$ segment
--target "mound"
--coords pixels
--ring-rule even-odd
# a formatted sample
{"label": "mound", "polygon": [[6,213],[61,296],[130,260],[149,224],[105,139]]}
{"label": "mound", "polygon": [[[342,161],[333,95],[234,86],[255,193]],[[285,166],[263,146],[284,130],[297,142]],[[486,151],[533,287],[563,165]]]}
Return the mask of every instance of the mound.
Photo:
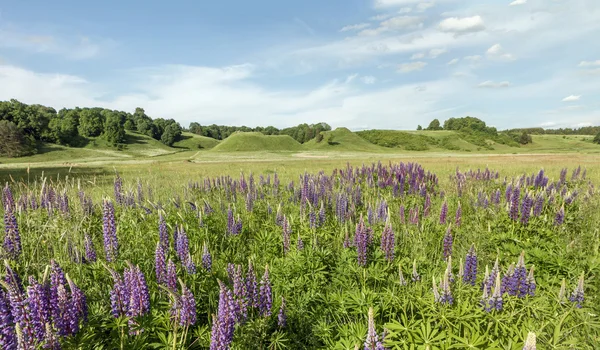
{"label": "mound", "polygon": [[203,149],[211,149],[218,145],[219,141],[215,139],[187,132],[182,133],[182,139],[174,144],[173,147],[178,148],[184,148],[192,150]]}
{"label": "mound", "polygon": [[429,149],[432,147],[437,147],[441,141],[433,137],[394,130],[367,130],[357,132],[357,135],[369,142],[387,148],[399,148],[411,151],[424,151]]}
{"label": "mound", "polygon": [[348,129],[343,127],[327,132],[323,132],[323,139],[319,142],[315,139],[310,140],[303,145],[306,149],[317,150],[353,151],[376,152],[383,151],[380,147],[367,141]]}
{"label": "mound", "polygon": [[252,152],[269,151],[296,151],[301,150],[301,144],[288,135],[267,135],[257,132],[235,132],[212,149],[212,151],[225,152],[254,151]]}

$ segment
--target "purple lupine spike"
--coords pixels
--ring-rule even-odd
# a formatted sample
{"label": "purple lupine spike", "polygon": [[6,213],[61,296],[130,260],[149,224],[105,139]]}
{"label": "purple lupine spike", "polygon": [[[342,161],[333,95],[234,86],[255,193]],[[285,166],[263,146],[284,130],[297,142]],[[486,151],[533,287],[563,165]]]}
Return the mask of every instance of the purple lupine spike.
{"label": "purple lupine spike", "polygon": [[211,331],[211,337],[210,350],[229,350],[233,338],[235,325],[235,315],[232,311],[231,305],[234,303],[230,290],[219,280],[220,291],[219,296],[218,311],[217,316],[213,315],[213,323]]}
{"label": "purple lupine spike", "polygon": [[400,221],[403,225],[405,222],[405,209],[404,205],[400,205],[399,212]]}
{"label": "purple lupine spike", "polygon": [[248,266],[248,270],[246,276],[246,284],[247,298],[251,306],[256,308],[259,306],[260,302],[259,290],[257,285],[256,276],[253,265],[252,261],[249,260]]}
{"label": "purple lupine spike", "polygon": [[[29,303],[28,302],[20,284],[20,281],[15,278],[16,274],[12,273],[4,277],[10,280],[4,285],[7,290],[7,294],[10,307],[9,307],[12,318],[17,330],[16,333],[16,340],[19,349],[35,349],[35,329],[32,321]],[[7,269],[10,266],[6,263]]]}
{"label": "purple lupine spike", "polygon": [[502,288],[501,292],[502,294],[507,293],[509,293],[509,290],[515,290],[516,292],[516,288],[514,284],[514,278],[515,264],[511,263],[506,272],[502,278]]}
{"label": "purple lupine spike", "polygon": [[241,265],[237,265],[234,270],[233,275],[233,293],[236,303],[238,303],[237,309],[236,320],[238,323],[242,323],[246,321],[248,315],[248,311],[249,301],[247,295],[246,285],[243,274]]}
{"label": "purple lupine spike", "polygon": [[413,268],[411,277],[413,282],[417,282],[421,280],[421,277],[417,271],[416,262],[416,258],[413,262]]}
{"label": "purple lupine spike", "polygon": [[287,324],[286,305],[284,297],[282,295],[281,300],[281,304],[278,315],[278,326],[281,328],[285,328]]}
{"label": "purple lupine spike", "polygon": [[166,270],[165,281],[164,281],[167,288],[172,291],[175,292],[177,288],[177,279],[176,266],[173,262],[173,261],[169,259]]}
{"label": "purple lupine spike", "polygon": [[227,213],[227,233],[231,234],[235,234],[235,221],[233,212],[231,208],[232,207],[229,207]]}
{"label": "purple lupine spike", "polygon": [[501,283],[500,276],[498,273],[496,276],[495,283],[492,296],[491,297],[489,301],[489,310],[494,309],[497,311],[501,311],[503,308],[502,288]]}
{"label": "purple lupine spike", "polygon": [[17,336],[15,332],[13,316],[12,316],[9,298],[2,288],[0,288],[0,348],[8,350],[17,350]]}
{"label": "purple lupine spike", "polygon": [[241,218],[238,214],[237,220],[235,221],[234,230],[234,234],[237,235],[241,234],[243,229],[243,223]]}
{"label": "purple lupine spike", "polygon": [[324,205],[324,203],[322,200],[319,212],[318,221],[318,227],[323,226],[326,220],[326,213]]}
{"label": "purple lupine spike", "polygon": [[160,241],[157,244],[155,251],[155,271],[157,283],[164,284],[166,280],[166,254],[164,249]]}
{"label": "purple lupine spike", "polygon": [[202,267],[208,272],[211,272],[212,268],[212,257],[208,249],[206,242],[203,245],[202,263]]}
{"label": "purple lupine spike", "polygon": [[69,301],[66,292],[66,285],[67,283],[65,275],[59,264],[52,260],[51,263],[50,282],[49,293],[49,302],[51,314],[54,321],[54,324],[58,334],[62,336],[65,336],[69,334],[70,329],[66,315]]}
{"label": "purple lupine spike", "polygon": [[450,273],[451,273],[447,268],[443,278],[440,283],[440,303],[443,304],[452,305],[454,301],[454,299],[451,292],[450,285]]}
{"label": "purple lupine spike", "polygon": [[447,266],[446,264],[445,274],[447,274],[449,283],[454,283],[455,281],[455,277],[452,271],[452,258],[450,255],[447,260]]}
{"label": "purple lupine spike", "polygon": [[495,261],[495,263],[491,271],[492,272],[488,272],[487,267],[486,265],[486,278],[484,278],[484,280],[482,284],[482,289],[486,289],[489,295],[490,294],[492,293],[492,289],[494,285],[496,277],[499,273],[499,261],[498,256]]}
{"label": "purple lupine spike", "polygon": [[445,225],[446,223],[448,211],[448,206],[446,201],[444,201],[440,210],[440,215],[439,222],[441,225]]}
{"label": "purple lupine spike", "polygon": [[354,244],[357,248],[357,257],[359,266],[363,266],[363,267],[367,265],[367,249],[368,241],[367,232],[362,214],[361,215],[359,221],[356,226]]}
{"label": "purple lupine spike", "polygon": [[563,204],[556,214],[555,218],[554,223],[555,226],[559,226],[563,224],[565,216],[564,206]]}
{"label": "purple lupine spike", "polygon": [[523,251],[520,256],[517,265],[516,264],[510,287],[508,291],[509,295],[515,295],[521,298],[525,297],[527,294],[527,290],[528,290],[526,281],[527,277],[527,271],[525,265],[524,258],[525,252]]}
{"label": "purple lupine spike", "polygon": [[69,309],[67,312],[72,336],[80,330],[79,322],[87,322],[88,318],[88,310],[87,299],[85,295],[81,289],[67,276],[67,281],[71,292]]}
{"label": "purple lupine spike", "polygon": [[477,274],[477,256],[474,243],[472,245],[466,257],[464,267],[463,282],[474,286],[476,282]]}
{"label": "purple lupine spike", "polygon": [[106,257],[107,262],[113,262],[116,260],[118,252],[118,242],[116,232],[116,228],[114,208],[113,203],[107,200],[104,200],[103,205],[103,232],[104,246]]}
{"label": "purple lupine spike", "polygon": [[444,236],[443,241],[443,256],[444,260],[446,260],[452,255],[453,237],[451,231],[451,226],[448,226],[448,227]]}
{"label": "purple lupine spike", "polygon": [[172,308],[171,313],[175,317],[175,321],[182,327],[188,327],[195,324],[197,319],[196,312],[196,302],[194,296],[188,287],[180,281],[180,282],[182,288],[181,295],[177,296]]}
{"label": "purple lupine spike", "polygon": [[428,193],[425,197],[425,200],[423,210],[423,217],[428,217],[430,213],[431,207],[431,198],[429,194]]}
{"label": "purple lupine spike", "polygon": [[126,314],[129,319],[128,322],[130,326],[130,334],[139,334],[138,324],[135,318],[142,316],[148,313],[150,309],[150,301],[149,292],[145,277],[139,266],[128,263],[128,267],[125,268],[123,278],[124,283],[129,292],[129,297],[128,308]]}
{"label": "purple lupine spike", "polygon": [[3,243],[3,248],[9,258],[14,260],[18,259],[22,251],[21,240],[18,224],[12,208],[13,207],[6,205],[4,215],[5,235]]}
{"label": "purple lupine spike", "polygon": [[14,198],[11,190],[7,182],[2,192],[2,202],[1,202],[4,208],[9,208],[12,210],[15,206]]}
{"label": "purple lupine spike", "polygon": [[531,198],[527,193],[523,199],[521,209],[521,216],[520,220],[523,225],[527,225],[530,217],[533,204],[533,198]]}
{"label": "purple lupine spike", "polygon": [[378,336],[376,332],[374,318],[374,311],[371,306],[368,311],[368,329],[366,339],[364,345],[364,350],[385,350],[382,343],[379,341]]}
{"label": "purple lupine spike", "polygon": [[300,235],[301,234],[298,234],[297,239],[297,243],[296,245],[298,250],[300,251],[304,249],[304,243]]}
{"label": "purple lupine spike", "polygon": [[577,308],[582,308],[582,305],[585,299],[584,294],[584,274],[582,273],[579,278],[577,286],[569,297],[569,300],[573,303],[575,303]]}
{"label": "purple lupine spike", "polygon": [[380,247],[384,253],[386,258],[389,262],[393,262],[395,253],[395,237],[390,220],[389,213],[384,227],[382,235]]}
{"label": "purple lupine spike", "polygon": [[536,281],[534,275],[534,266],[531,266],[531,267],[527,276],[526,280],[527,294],[534,297],[537,286]]}
{"label": "purple lupine spike", "polygon": [[282,227],[282,232],[283,248],[283,252],[285,256],[289,251],[290,247],[290,238],[292,230],[291,229],[290,224],[287,217],[285,215],[283,220]]}
{"label": "purple lupine spike", "polygon": [[87,234],[86,233],[84,238],[85,256],[85,260],[89,262],[95,262],[97,259],[96,251],[95,251],[91,237]]}
{"label": "purple lupine spike", "polygon": [[284,216],[283,215],[281,203],[279,203],[278,206],[276,214],[276,220],[275,220],[277,225],[280,226],[284,223],[283,222]]}
{"label": "purple lupine spike", "polygon": [[[490,297],[487,288],[483,288],[483,292],[482,296],[480,300],[480,305],[483,307],[484,311],[489,312],[491,311],[490,302]],[[486,268],[486,277],[490,277],[488,276],[487,276],[489,272],[487,270],[487,266]]]}
{"label": "purple lupine spike", "polygon": [[460,227],[462,222],[462,207],[459,201],[455,216],[455,225],[458,227]]}
{"label": "purple lupine spike", "polygon": [[116,176],[114,180],[114,192],[115,200],[117,204],[122,204],[123,202],[122,183],[122,179],[117,173]]}
{"label": "purple lupine spike", "polygon": [[267,265],[263,276],[260,282],[259,297],[260,302],[258,307],[260,315],[264,317],[269,317],[271,314],[272,301],[272,297],[271,282],[270,284],[268,265]]}
{"label": "purple lupine spike", "polygon": [[32,325],[34,330],[36,339],[38,342],[43,340],[45,336],[45,324],[50,320],[48,295],[44,286],[38,283],[33,276],[29,276],[29,285],[27,288],[27,302],[29,305],[31,316]]}
{"label": "purple lupine spike", "polygon": [[158,227],[159,233],[159,241],[161,245],[162,245],[165,252],[167,252],[169,248],[169,236],[166,222],[162,214],[163,213],[159,213],[159,223]]}
{"label": "purple lupine spike", "polygon": [[313,207],[311,205],[311,208],[309,214],[309,226],[311,229],[315,229],[317,226],[317,217]]}
{"label": "purple lupine spike", "polygon": [[533,215],[537,217],[538,216],[540,216],[543,210],[544,203],[544,199],[543,192],[539,192],[535,199],[535,201],[533,207]]}

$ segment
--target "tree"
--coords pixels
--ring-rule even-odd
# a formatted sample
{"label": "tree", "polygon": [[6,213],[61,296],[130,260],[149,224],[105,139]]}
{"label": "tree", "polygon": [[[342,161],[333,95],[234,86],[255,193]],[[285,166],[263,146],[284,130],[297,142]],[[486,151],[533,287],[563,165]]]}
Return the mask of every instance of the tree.
{"label": "tree", "polygon": [[117,145],[125,142],[125,137],[126,135],[124,127],[121,123],[121,119],[119,115],[113,113],[106,118],[104,128],[104,138],[113,146],[117,146]]}
{"label": "tree", "polygon": [[524,131],[523,131],[519,138],[519,143],[523,145],[527,144],[532,143],[532,139],[531,135],[528,134]]}
{"label": "tree", "polygon": [[190,132],[195,134],[202,135],[202,127],[199,123],[195,122],[191,122],[189,126],[189,130]]}
{"label": "tree", "polygon": [[433,119],[435,120],[432,120],[426,130],[442,130],[443,128],[441,127],[440,122],[438,119]]}
{"label": "tree", "polygon": [[56,118],[52,119],[49,124],[50,130],[55,142],[60,144],[72,146],[77,145],[80,141],[78,130],[79,122],[79,114],[78,110],[72,109],[66,109],[62,108],[59,112]]}
{"label": "tree", "polygon": [[418,125],[417,128],[418,131],[422,130],[422,126],[420,125]]}
{"label": "tree", "polygon": [[21,129],[14,123],[6,120],[0,120],[0,141],[0,156],[11,157],[17,157],[34,154],[35,152],[35,141],[32,135],[25,135]]}
{"label": "tree", "polygon": [[316,143],[318,143],[322,142],[323,138],[324,138],[322,133],[320,132],[319,132],[316,137]]}
{"label": "tree", "polygon": [[179,141],[182,133],[180,125],[177,123],[172,123],[167,125],[164,132],[161,137],[161,142],[168,146],[172,146],[175,142]]}
{"label": "tree", "polygon": [[81,110],[79,114],[79,134],[83,136],[90,137],[95,137],[101,135],[103,131],[104,125],[104,117],[99,109],[94,108],[90,109],[86,108]]}
{"label": "tree", "polygon": [[594,143],[599,144],[600,144],[600,132],[597,134],[596,135],[593,140]]}

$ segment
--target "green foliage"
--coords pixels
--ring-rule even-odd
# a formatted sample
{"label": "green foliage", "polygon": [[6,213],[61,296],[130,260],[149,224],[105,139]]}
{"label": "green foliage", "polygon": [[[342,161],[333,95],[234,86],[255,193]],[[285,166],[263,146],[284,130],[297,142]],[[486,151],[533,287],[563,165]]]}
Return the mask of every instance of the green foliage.
{"label": "green foliage", "polygon": [[443,128],[441,125],[439,120],[437,119],[433,119],[435,120],[432,120],[426,130],[433,130],[431,131],[439,130],[443,130]]}
{"label": "green foliage", "polygon": [[182,132],[181,128],[178,123],[174,122],[171,122],[165,126],[164,131],[162,134],[161,138],[161,142],[168,146],[172,146],[173,144],[181,139]]}
{"label": "green foliage", "polygon": [[111,114],[107,116],[104,127],[104,137],[112,146],[116,147],[121,143],[125,142],[125,135],[126,135],[124,127],[121,122],[120,116],[116,114]]}
{"label": "green foliage", "polygon": [[597,133],[593,140],[594,143],[599,144],[600,144],[600,132],[598,132],[598,135]]}
{"label": "green foliage", "polygon": [[450,118],[444,122],[444,130],[451,130],[467,132],[473,132],[495,136],[497,135],[497,130],[493,127],[488,127],[485,122],[477,118],[467,116],[462,118]]}
{"label": "green foliage", "polygon": [[237,132],[224,140],[211,150],[221,152],[254,151],[297,151],[301,149],[301,145],[294,139],[287,135],[264,135],[258,132]]}
{"label": "green foliage", "polygon": [[383,147],[394,148],[401,148],[412,151],[421,151],[428,150],[430,146],[434,146],[438,144],[438,140],[432,137],[421,135],[417,133],[409,133],[400,131],[388,130],[368,130],[366,131],[362,131],[356,132],[359,136],[372,143]]}
{"label": "green foliage", "polygon": [[237,132],[259,132],[265,135],[288,135],[300,143],[304,143],[315,138],[321,131],[330,131],[331,127],[327,123],[308,124],[304,123],[297,126],[283,129],[280,130],[272,126],[250,128],[246,126],[236,127],[238,126],[227,126],[214,124],[206,126],[202,126],[196,122],[191,122],[189,128],[190,132],[200,135],[213,138],[219,140],[223,140]]}
{"label": "green foliage", "polygon": [[36,150],[35,145],[35,141],[32,136],[25,135],[21,129],[14,123],[6,120],[0,120],[0,156],[12,158],[13,157],[19,157],[34,154]]}
{"label": "green foliage", "polygon": [[421,131],[419,130],[423,130],[422,126],[420,125],[418,125],[416,130]]}
{"label": "green foliage", "polygon": [[58,112],[58,116],[50,121],[49,126],[54,139],[58,143],[63,145],[76,146],[80,144],[81,140],[79,137],[78,129],[79,123],[79,110],[72,110],[62,109]]}
{"label": "green foliage", "polygon": [[83,108],[79,113],[79,134],[86,137],[93,137],[101,135],[104,129],[104,118],[102,114],[102,110],[95,108]]}

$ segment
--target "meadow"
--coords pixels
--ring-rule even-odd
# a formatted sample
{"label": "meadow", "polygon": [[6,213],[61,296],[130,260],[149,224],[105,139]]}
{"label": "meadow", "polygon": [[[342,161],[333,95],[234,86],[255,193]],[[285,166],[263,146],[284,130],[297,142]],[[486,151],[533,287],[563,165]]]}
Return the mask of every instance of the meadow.
{"label": "meadow", "polygon": [[126,349],[320,349],[461,349],[523,349],[529,333],[536,334],[538,349],[594,349],[600,341],[598,296],[600,267],[596,185],[600,179],[600,169],[595,154],[562,154],[530,155],[338,152],[217,152],[185,150],[161,156],[126,159],[88,159],[80,163],[59,161],[3,164],[0,175],[6,183],[2,197],[4,221],[2,283],[0,340],[3,348]]}

